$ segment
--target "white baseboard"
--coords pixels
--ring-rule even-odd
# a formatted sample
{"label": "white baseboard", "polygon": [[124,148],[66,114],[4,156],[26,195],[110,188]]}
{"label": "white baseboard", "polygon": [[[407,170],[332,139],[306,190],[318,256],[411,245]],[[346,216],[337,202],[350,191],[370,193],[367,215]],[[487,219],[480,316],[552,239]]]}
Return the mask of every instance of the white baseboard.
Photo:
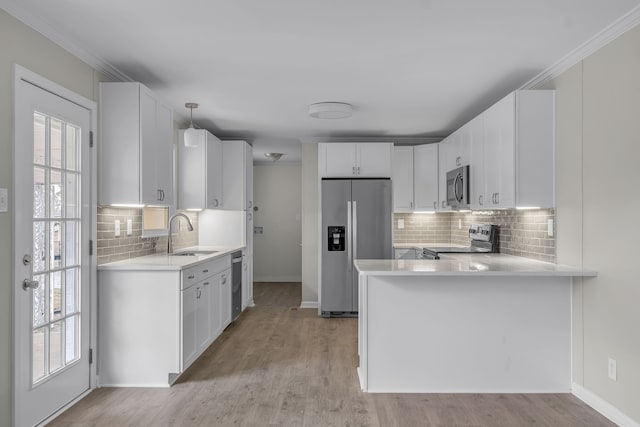
{"label": "white baseboard", "polygon": [[622,427],[640,427],[638,423],[622,412],[617,408],[597,395],[576,383],[572,383],[572,394],[574,395],[611,421]]}
{"label": "white baseboard", "polygon": [[318,302],[316,301],[302,301],[300,307],[300,308],[304,309],[305,308],[309,308],[314,309],[318,308]]}
{"label": "white baseboard", "polygon": [[254,276],[254,282],[301,282],[302,281],[300,276]]}

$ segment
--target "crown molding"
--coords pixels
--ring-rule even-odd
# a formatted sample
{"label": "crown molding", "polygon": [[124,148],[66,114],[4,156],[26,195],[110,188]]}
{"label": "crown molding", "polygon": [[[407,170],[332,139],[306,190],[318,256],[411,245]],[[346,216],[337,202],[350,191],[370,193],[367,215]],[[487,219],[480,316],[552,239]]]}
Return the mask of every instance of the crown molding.
{"label": "crown molding", "polygon": [[134,81],[131,77],[110,64],[102,58],[86,50],[52,27],[49,23],[22,7],[17,2],[10,0],[0,0],[0,7],[12,16],[75,56],[96,70],[105,74],[116,81]]}
{"label": "crown molding", "polygon": [[539,89],[546,83],[562,74],[570,68],[620,36],[640,24],[640,5],[636,7],[609,25],[565,56],[521,86],[520,89]]}

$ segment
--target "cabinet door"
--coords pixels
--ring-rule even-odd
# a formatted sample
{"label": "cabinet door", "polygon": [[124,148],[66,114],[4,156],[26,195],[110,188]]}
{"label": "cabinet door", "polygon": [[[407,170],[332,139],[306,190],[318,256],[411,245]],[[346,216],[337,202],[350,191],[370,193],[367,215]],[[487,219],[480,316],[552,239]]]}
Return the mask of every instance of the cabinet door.
{"label": "cabinet door", "polygon": [[173,168],[174,161],[173,126],[173,118],[171,109],[157,102],[156,105],[156,130],[157,134],[155,148],[155,171],[157,187],[161,191],[160,196],[160,203],[163,205],[174,205],[174,187],[173,183],[174,179]]}
{"label": "cabinet door", "polygon": [[490,199],[488,202],[485,192],[485,168],[484,159],[485,123],[485,112],[472,120],[469,124],[471,131],[471,144],[470,167],[470,207],[473,209],[490,209]]}
{"label": "cabinet door", "polygon": [[356,144],[352,143],[324,143],[319,145],[319,153],[321,169],[319,172],[321,177],[350,177],[356,175]]}
{"label": "cabinet door", "polygon": [[392,181],[393,189],[394,211],[398,212],[407,211],[411,211],[414,207],[414,147],[408,147],[396,146],[393,150],[393,168]]}
{"label": "cabinet door", "polygon": [[159,187],[156,180],[156,149],[157,141],[156,118],[156,100],[152,93],[144,86],[140,86],[140,170],[141,202],[144,204],[159,204],[161,201],[161,195]]}
{"label": "cabinet door", "polygon": [[197,139],[198,145],[194,147],[184,147],[184,132],[182,129],[179,133],[178,149],[179,155],[178,205],[180,209],[202,209],[206,208],[205,192],[206,185],[204,180],[206,164],[206,130],[198,130]]}
{"label": "cabinet door", "polygon": [[439,202],[437,208],[438,211],[448,211],[452,209],[447,205],[446,192],[446,174],[449,169],[450,171],[450,163],[449,163],[451,147],[451,140],[449,136],[438,144],[438,194]]}
{"label": "cabinet door", "polygon": [[392,168],[393,144],[389,143],[356,143],[357,153],[357,173],[358,177],[363,177],[388,178],[392,176]]}
{"label": "cabinet door", "polygon": [[221,141],[213,135],[207,132],[206,169],[206,200],[207,198],[206,207],[210,209],[218,209],[223,208],[223,151]]}
{"label": "cabinet door", "polygon": [[494,105],[484,113],[485,123],[484,157],[485,183],[485,206],[496,208],[506,208],[515,206],[515,93],[512,93]]}
{"label": "cabinet door", "polygon": [[438,144],[426,144],[414,147],[414,162],[413,166],[414,174],[414,209],[423,211],[427,210],[432,211],[437,209],[439,192],[439,180],[438,176],[439,172],[438,165]]}
{"label": "cabinet door", "polygon": [[232,305],[231,296],[231,269],[227,269],[219,276],[221,277],[220,284],[220,298],[219,302],[220,321],[223,329],[230,324],[231,320],[231,303]]}
{"label": "cabinet door", "polygon": [[210,305],[211,301],[210,290],[211,292],[211,282],[213,278],[209,278],[197,285],[197,292],[196,329],[197,353],[200,354],[211,342],[212,332],[211,309]]}
{"label": "cabinet door", "polygon": [[196,286],[194,285],[189,288],[182,291],[182,325],[183,343],[182,350],[183,370],[187,368],[193,361],[196,357],[198,349],[196,330],[197,314],[197,298],[198,292]]}

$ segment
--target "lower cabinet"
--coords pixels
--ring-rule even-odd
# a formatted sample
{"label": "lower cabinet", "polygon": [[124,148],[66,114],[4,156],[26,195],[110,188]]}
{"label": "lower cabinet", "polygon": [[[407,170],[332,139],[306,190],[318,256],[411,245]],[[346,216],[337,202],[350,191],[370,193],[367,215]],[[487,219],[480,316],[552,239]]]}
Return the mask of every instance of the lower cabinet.
{"label": "lower cabinet", "polygon": [[226,255],[182,270],[153,271],[104,269],[99,271],[98,292],[99,307],[98,340],[99,386],[168,387],[210,346],[231,321],[231,271],[230,256]]}

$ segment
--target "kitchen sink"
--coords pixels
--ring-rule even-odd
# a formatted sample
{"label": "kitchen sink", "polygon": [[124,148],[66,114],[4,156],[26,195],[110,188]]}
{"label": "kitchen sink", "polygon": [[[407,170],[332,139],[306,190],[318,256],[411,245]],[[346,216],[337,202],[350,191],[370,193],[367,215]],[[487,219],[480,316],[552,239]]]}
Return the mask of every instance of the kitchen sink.
{"label": "kitchen sink", "polygon": [[174,256],[189,256],[208,255],[213,254],[219,252],[217,251],[213,251],[201,250],[199,251],[188,251],[172,253],[171,255]]}

